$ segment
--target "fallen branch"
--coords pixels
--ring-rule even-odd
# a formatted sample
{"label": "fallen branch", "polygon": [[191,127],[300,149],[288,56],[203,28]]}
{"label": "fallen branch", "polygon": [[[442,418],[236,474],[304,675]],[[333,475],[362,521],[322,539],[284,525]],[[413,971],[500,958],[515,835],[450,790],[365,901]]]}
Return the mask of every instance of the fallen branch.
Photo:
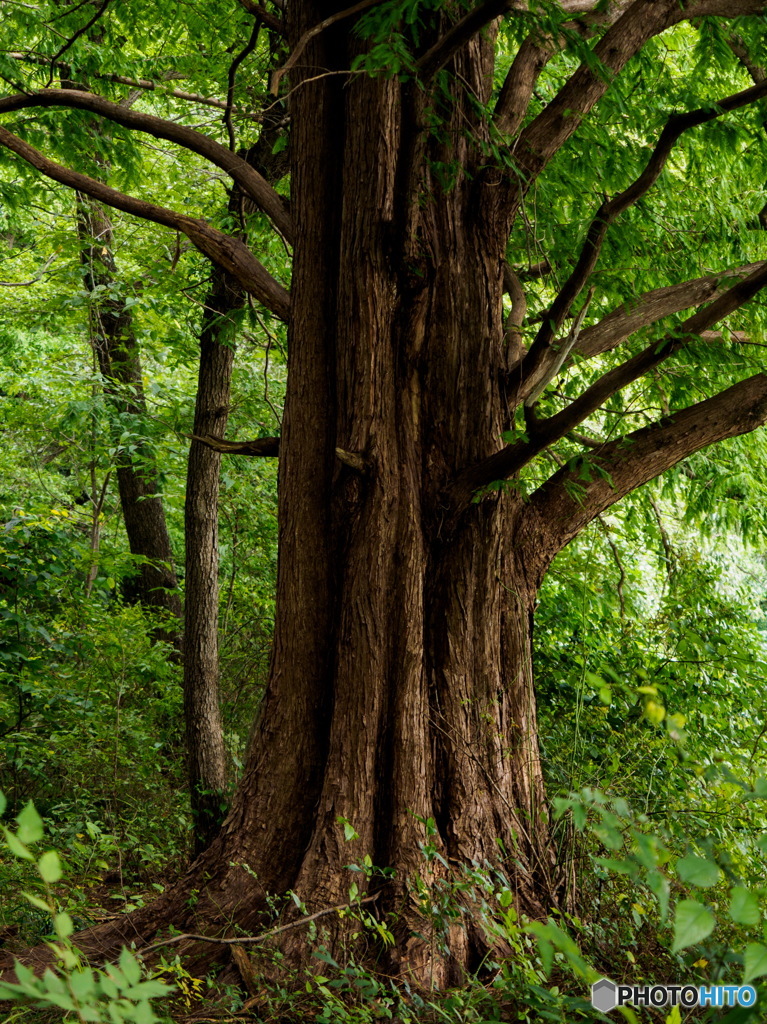
{"label": "fallen branch", "polygon": [[322,917],[334,913],[353,909],[356,906],[373,902],[378,899],[380,892],[352,903],[342,904],[321,910],[290,923],[273,928],[257,936],[247,936],[231,938],[220,938],[190,933],[179,934],[154,943],[140,950],[142,956],[150,951],[187,940],[192,941],[200,941],[224,945],[253,944],[260,943],[274,936],[307,924]]}

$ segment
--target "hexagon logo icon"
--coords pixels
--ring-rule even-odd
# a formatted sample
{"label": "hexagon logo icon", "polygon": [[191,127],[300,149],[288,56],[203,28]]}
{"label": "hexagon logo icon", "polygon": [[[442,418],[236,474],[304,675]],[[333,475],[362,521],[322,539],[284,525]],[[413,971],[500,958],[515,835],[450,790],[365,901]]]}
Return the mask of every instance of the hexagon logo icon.
{"label": "hexagon logo icon", "polygon": [[603,978],[592,985],[592,991],[591,1002],[595,1009],[605,1013],[611,1011],[617,1004],[617,989],[616,985],[607,979]]}

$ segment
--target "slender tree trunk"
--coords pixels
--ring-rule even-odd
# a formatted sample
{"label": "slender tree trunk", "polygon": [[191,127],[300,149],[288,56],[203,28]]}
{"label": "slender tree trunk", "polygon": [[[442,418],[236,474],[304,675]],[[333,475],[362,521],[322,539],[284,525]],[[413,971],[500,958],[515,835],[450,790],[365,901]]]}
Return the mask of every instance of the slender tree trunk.
{"label": "slender tree trunk", "polygon": [[166,613],[166,622],[154,630],[154,638],[173,644],[178,652],[182,645],[181,622],[182,611],[170,540],[161,499],[154,454],[149,443],[139,438],[147,411],[144,396],[139,347],[135,336],[131,314],[122,300],[103,297],[115,284],[112,225],[103,208],[89,197],[78,196],[78,225],[86,274],[85,285],[94,297],[90,310],[90,332],[106,397],[111,407],[116,444],[125,427],[136,432],[135,451],[130,454],[122,450],[117,458],[116,473],[125,527],[131,553],[137,557],[138,569],[134,587],[136,597],[143,605]]}
{"label": "slender tree trunk", "polygon": [[[195,854],[206,848],[218,831],[226,809],[226,762],[219,705],[218,623],[219,619],[218,550],[218,508],[221,454],[193,439],[189,451],[185,513],[186,557],[186,602],[184,672],[184,696],[188,765]],[[231,314],[243,305],[243,294],[225,272],[214,266],[200,334],[200,357],[193,434],[224,436],[228,419],[235,334]]]}
{"label": "slender tree trunk", "polygon": [[[193,439],[189,452],[185,514],[186,543],[184,693],[189,783],[192,809],[194,854],[200,854],[216,836],[226,811],[226,760],[219,704],[219,590],[218,511],[221,454]],[[231,377],[235,348],[236,329],[232,314],[244,307],[244,293],[234,280],[219,267],[214,265],[200,335],[200,358],[193,433],[198,436],[224,437],[228,421]],[[279,127],[267,121],[256,144],[244,155],[250,164],[271,180],[278,180],[286,171],[285,155],[271,153]],[[228,207],[233,217],[253,210],[238,188],[233,188]]]}

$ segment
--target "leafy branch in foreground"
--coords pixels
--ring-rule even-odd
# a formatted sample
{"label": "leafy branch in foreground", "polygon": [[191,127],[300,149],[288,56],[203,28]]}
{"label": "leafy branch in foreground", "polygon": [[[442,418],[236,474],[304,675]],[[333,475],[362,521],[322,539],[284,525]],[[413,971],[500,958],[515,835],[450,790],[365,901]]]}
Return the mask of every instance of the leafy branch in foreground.
{"label": "leafy branch in foreground", "polygon": [[[151,1000],[169,995],[174,988],[156,980],[145,979],[142,965],[125,946],[117,964],[106,964],[96,971],[83,964],[80,952],[71,940],[74,925],[69,913],[57,911],[52,886],[63,877],[59,855],[51,849],[38,856],[29,848],[42,840],[44,832],[42,820],[30,801],[16,818],[17,826],[15,832],[3,825],[0,843],[14,857],[34,863],[45,890],[45,897],[32,893],[24,893],[26,900],[34,907],[50,915],[54,938],[47,942],[56,968],[47,967],[41,977],[15,959],[13,972],[16,980],[0,980],[0,1001],[28,1002],[38,1007],[55,1008],[73,1015],[84,1024],[155,1024],[158,1020],[151,1007]],[[6,809],[5,797],[0,792],[0,818]]]}

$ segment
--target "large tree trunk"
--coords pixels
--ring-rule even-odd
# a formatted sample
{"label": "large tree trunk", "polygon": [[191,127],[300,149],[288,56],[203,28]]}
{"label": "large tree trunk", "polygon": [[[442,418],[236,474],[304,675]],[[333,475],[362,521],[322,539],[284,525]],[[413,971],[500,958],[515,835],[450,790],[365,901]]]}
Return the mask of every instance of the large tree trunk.
{"label": "large tree trunk", "polygon": [[[458,977],[484,943],[477,927],[453,928],[437,958],[407,883],[416,871],[428,884],[472,861],[502,867],[522,909],[540,914],[558,898],[537,742],[532,667],[532,622],[537,590],[552,556],[600,513],[628,492],[704,446],[753,429],[767,421],[767,376],[757,373],[713,397],[588,451],[588,460],[573,458],[523,501],[514,474],[601,409],[608,400],[755,296],[767,281],[765,263],[736,268],[732,287],[717,276],[689,282],[682,299],[661,288],[620,312],[597,344],[605,353],[643,325],[711,299],[668,335],[603,373],[557,413],[539,420],[532,405],[569,356],[560,334],[594,268],[608,221],[645,193],[668,157],[655,151],[645,172],[597,213],[580,256],[526,353],[514,330],[522,324],[524,297],[506,268],[515,308],[505,336],[502,301],[507,238],[526,191],[648,39],[684,18],[709,14],[763,13],[763,0],[692,3],[658,0],[611,4],[576,26],[587,34],[607,22],[593,54],[509,145],[525,118],[540,70],[566,38],[538,27],[515,56],[489,126],[495,16],[509,9],[504,0],[488,0],[450,19],[449,4],[419,13],[417,62],[403,77],[349,72],[365,43],[351,18],[363,7],[309,0],[286,5],[290,57],[291,207],[222,147],[176,124],[129,112],[83,92],[67,103],[185,145],[226,169],[295,246],[290,297],[243,243],[192,217],[139,201],[56,164],[0,126],[0,142],[54,179],[184,233],[290,327],[287,397],[280,449],[277,626],[269,681],[239,788],[216,840],[158,902],[77,941],[101,955],[121,939],[140,942],[166,926],[216,934],[258,929],[270,893],[296,892],[311,910],[344,901],[351,877],[346,865],[364,857],[396,873],[380,885],[379,911],[395,913],[394,967],[439,984]],[[2,101],[7,111],[63,102],[51,91]],[[528,399],[526,437],[502,443],[521,400]],[[720,115],[720,106],[672,121],[681,130]],[[743,93],[726,100],[730,111],[756,97]],[[427,833],[434,856],[427,864],[419,847]],[[372,16],[385,18],[392,8],[371,4]]]}
{"label": "large tree trunk", "polygon": [[[242,928],[256,928],[268,893],[292,889],[312,908],[344,901],[352,878],[346,866],[369,853],[375,865],[396,869],[380,904],[399,913],[397,958],[424,977],[444,982],[470,964],[481,943],[478,932],[454,931],[450,957],[431,963],[428,943],[410,936],[416,907],[406,888],[409,875],[428,871],[420,851],[429,818],[435,823],[435,841],[446,863],[503,863],[521,907],[537,913],[554,898],[536,734],[531,645],[532,613],[542,565],[514,531],[520,504],[513,492],[494,492],[449,525],[441,512],[442,493],[456,472],[495,451],[509,416],[502,384],[507,372],[502,317],[504,234],[475,229],[471,211],[475,191],[467,178],[444,190],[424,172],[417,109],[400,116],[401,85],[359,77],[346,85],[332,77],[299,88],[292,99],[293,213],[299,231],[295,245],[287,400],[281,440],[278,610],[270,680],[242,782],[219,837],[162,905],[146,911],[142,932],[170,920],[178,927],[222,927],[231,915]],[[486,92],[492,38],[471,42],[459,69],[479,93]],[[328,29],[306,66],[348,66],[349,55]],[[190,886],[200,891],[193,912],[183,905]],[[345,842],[341,818],[352,824],[359,838]],[[455,119],[465,117],[471,105],[459,95]],[[416,186],[432,197],[420,210]]]}

